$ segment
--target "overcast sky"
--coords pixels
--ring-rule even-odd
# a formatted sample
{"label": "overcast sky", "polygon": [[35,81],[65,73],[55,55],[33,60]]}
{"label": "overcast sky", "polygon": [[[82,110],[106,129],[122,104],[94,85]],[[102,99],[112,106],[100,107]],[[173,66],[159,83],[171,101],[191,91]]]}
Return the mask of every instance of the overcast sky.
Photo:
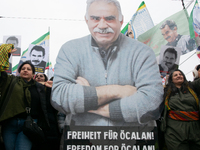
{"label": "overcast sky", "polygon": [[[0,20],[0,43],[4,42],[3,41],[3,36],[8,35],[21,35],[21,45],[22,51],[28,48],[29,44],[50,30],[50,60],[54,66],[55,64],[55,60],[59,50],[62,45],[67,41],[87,35],[89,31],[84,20],[84,18],[86,7],[86,0],[0,0],[1,2],[0,16],[4,16]],[[145,3],[154,23],[157,24],[166,18],[183,9],[182,4],[180,0],[144,0]],[[142,1],[143,0],[119,0],[122,10],[124,17],[124,23],[122,29],[131,18],[136,11]],[[19,57],[15,57],[13,60],[16,65],[19,61]],[[194,1],[188,9],[189,14],[194,5]],[[186,7],[191,0],[184,0]]]}

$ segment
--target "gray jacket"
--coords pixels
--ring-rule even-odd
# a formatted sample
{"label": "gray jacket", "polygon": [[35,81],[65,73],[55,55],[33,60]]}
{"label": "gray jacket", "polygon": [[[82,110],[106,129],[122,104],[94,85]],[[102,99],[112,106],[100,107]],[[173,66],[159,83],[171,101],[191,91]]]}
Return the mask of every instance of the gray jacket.
{"label": "gray jacket", "polygon": [[[161,108],[163,89],[159,71],[154,52],[147,46],[137,41],[120,34],[121,39],[119,42],[118,49],[114,49],[108,61],[107,68],[106,70],[98,50],[92,48],[91,43],[91,35],[65,43],[61,48],[57,57],[55,68],[55,76],[52,89],[52,105],[59,111],[68,115],[69,120],[66,119],[69,125],[71,117],[74,120],[76,125],[113,126],[140,126],[147,123],[152,124],[155,120],[159,118]],[[131,85],[137,87],[137,93],[131,96],[124,98],[115,100],[109,103],[110,119],[98,115],[86,112],[89,110],[97,109],[97,98],[95,92],[95,87],[104,85]],[[78,76],[85,78],[90,83],[90,87],[85,87],[75,83]]]}

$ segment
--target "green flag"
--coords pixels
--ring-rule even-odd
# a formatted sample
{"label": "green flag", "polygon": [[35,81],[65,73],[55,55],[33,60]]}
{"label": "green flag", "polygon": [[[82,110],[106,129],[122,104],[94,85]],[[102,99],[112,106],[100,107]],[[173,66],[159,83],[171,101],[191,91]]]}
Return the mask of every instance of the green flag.
{"label": "green flag", "polygon": [[145,32],[154,26],[154,24],[149,13],[145,4],[143,0],[136,12],[132,17],[129,23],[122,29],[121,33],[126,34],[128,30],[128,26],[130,22],[131,26],[131,28],[133,32],[134,38],[134,39],[138,39],[136,38],[141,34]]}
{"label": "green flag", "polygon": [[191,12],[189,20],[189,25],[191,39],[192,38],[199,36],[197,35],[200,34],[200,17],[199,19],[200,15],[200,9],[198,3],[198,1],[196,0],[195,4]]}
{"label": "green flag", "polygon": [[[162,45],[166,45],[170,46],[179,47],[181,48],[182,54],[184,54],[194,49],[195,49],[195,44],[194,40],[191,39],[189,35],[189,27],[188,23],[187,12],[184,10],[182,10],[177,13],[165,19],[161,22],[146,32],[140,35],[138,38],[139,41],[144,43],[151,47],[154,51],[156,56],[158,56],[160,54],[160,50]],[[168,28],[169,29],[164,31],[164,30],[167,26]],[[164,27],[163,28],[163,29],[160,28]],[[170,28],[172,27],[173,29]]]}

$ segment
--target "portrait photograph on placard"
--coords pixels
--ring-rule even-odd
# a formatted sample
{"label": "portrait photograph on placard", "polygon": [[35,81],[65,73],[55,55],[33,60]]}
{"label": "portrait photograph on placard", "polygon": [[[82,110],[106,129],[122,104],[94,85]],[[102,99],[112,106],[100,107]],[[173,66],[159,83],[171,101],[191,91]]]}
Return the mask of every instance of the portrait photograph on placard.
{"label": "portrait photograph on placard", "polygon": [[48,62],[48,57],[49,53],[48,52],[49,48],[47,47],[45,47],[43,46],[30,44],[28,50],[28,52],[26,56],[27,61],[30,61],[35,67],[35,71],[39,73],[44,73],[46,66],[47,60]]}
{"label": "portrait photograph on placard", "polygon": [[13,53],[12,52],[12,56],[21,56],[21,36],[13,35],[9,35],[11,36],[4,36],[3,38],[3,42],[6,44],[13,44],[15,49],[17,49],[17,51]]}
{"label": "portrait photograph on placard", "polygon": [[162,76],[164,77],[168,74],[176,69],[178,69],[180,57],[181,55],[181,49],[179,47],[175,47],[163,45],[162,44],[161,49],[159,60],[159,69]]}

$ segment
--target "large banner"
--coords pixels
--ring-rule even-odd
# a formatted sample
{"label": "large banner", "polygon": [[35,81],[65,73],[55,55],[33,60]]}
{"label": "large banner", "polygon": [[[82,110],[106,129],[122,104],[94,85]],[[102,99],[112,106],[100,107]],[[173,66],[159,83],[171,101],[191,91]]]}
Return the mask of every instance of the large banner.
{"label": "large banner", "polygon": [[[49,47],[49,37],[50,33],[48,31],[47,33],[43,35],[39,38],[30,44],[37,45],[45,47]],[[17,71],[18,67],[25,61],[29,59],[27,59],[28,51],[29,49],[28,48],[24,51],[23,51],[19,64],[18,64],[12,68],[12,70],[13,74],[14,74],[18,75],[19,73]],[[50,59],[46,59],[47,63],[49,60]]]}
{"label": "large banner", "polygon": [[131,127],[113,126],[91,126],[93,127],[87,126],[65,126],[64,131],[64,137],[63,150],[158,150],[158,144],[157,146],[158,139],[157,132],[156,128],[155,128],[148,130],[150,131],[146,130],[141,129],[143,128],[130,126]]}
{"label": "large banner", "polygon": [[154,24],[149,13],[145,4],[144,1],[140,4],[140,5],[136,12],[132,17],[129,23],[123,28],[121,32],[124,34],[127,34],[128,30],[128,25],[131,24],[132,33],[130,34],[133,34],[135,40],[138,36],[143,33],[150,29],[154,26]]}
{"label": "large banner", "polygon": [[187,14],[186,10],[182,10],[177,13],[165,19],[161,22],[155,26],[151,29],[144,33],[138,37],[138,40],[146,44],[151,47],[154,51],[156,56],[159,56],[162,44],[163,45],[171,46],[173,47],[177,47],[181,48],[181,53],[182,55],[187,53],[195,49],[196,47],[194,39],[191,39],[190,36],[189,27],[188,23]]}
{"label": "large banner", "polygon": [[191,12],[189,20],[190,34],[191,37],[194,38],[195,38],[197,46],[197,55],[200,59],[200,8],[197,0],[196,1],[192,11]]}

